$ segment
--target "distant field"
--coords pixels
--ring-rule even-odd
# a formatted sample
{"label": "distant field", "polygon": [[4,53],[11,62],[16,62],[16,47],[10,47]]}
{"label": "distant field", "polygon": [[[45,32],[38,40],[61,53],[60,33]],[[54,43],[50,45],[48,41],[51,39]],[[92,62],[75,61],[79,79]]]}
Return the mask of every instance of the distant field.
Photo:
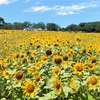
{"label": "distant field", "polygon": [[100,100],[100,95],[99,97],[100,91],[100,34],[98,33],[76,33],[72,32],[72,33],[57,31],[59,32],[51,31],[41,31],[11,30],[0,30],[0,100],[4,100],[8,99],[13,100],[68,100]]}

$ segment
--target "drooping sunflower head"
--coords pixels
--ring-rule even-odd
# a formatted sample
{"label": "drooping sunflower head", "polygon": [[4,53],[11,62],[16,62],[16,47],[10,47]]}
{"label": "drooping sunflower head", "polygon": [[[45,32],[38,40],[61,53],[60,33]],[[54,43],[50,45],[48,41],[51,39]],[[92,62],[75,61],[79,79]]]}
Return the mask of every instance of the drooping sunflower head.
{"label": "drooping sunflower head", "polygon": [[87,79],[89,87],[93,89],[97,87],[99,82],[99,77],[95,75],[91,75],[91,76],[87,78],[89,79]]}
{"label": "drooping sunflower head", "polygon": [[14,77],[17,82],[23,79],[24,75],[22,71],[18,71],[14,73]]}
{"label": "drooping sunflower head", "polygon": [[62,92],[61,80],[60,80],[56,78],[54,78],[53,83],[53,87],[57,95],[58,94]]}
{"label": "drooping sunflower head", "polygon": [[77,61],[74,65],[73,69],[76,74],[81,75],[82,73],[83,72],[84,72],[85,67],[83,63],[78,62]]}
{"label": "drooping sunflower head", "polygon": [[35,96],[36,91],[36,87],[35,83],[30,80],[28,81],[27,81],[23,84],[22,89],[23,93],[27,96]]}

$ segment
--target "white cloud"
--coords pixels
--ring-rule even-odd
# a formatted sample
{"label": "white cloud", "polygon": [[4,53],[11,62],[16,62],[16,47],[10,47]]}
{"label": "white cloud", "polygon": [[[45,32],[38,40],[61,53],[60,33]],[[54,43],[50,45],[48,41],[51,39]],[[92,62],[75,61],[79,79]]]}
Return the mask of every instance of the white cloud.
{"label": "white cloud", "polygon": [[16,1],[18,0],[0,0],[0,5],[4,4],[8,4]]}
{"label": "white cloud", "polygon": [[63,16],[71,14],[76,14],[80,12],[85,9],[89,8],[93,8],[98,6],[100,2],[91,2],[89,3],[85,3],[75,4],[68,6],[55,6],[51,7],[45,6],[34,6],[23,11],[26,12],[41,12],[52,11],[57,15],[62,15]]}
{"label": "white cloud", "polygon": [[22,3],[26,3],[32,1],[30,0],[26,0]]}
{"label": "white cloud", "polygon": [[38,6],[36,7],[32,7],[23,11],[28,12],[37,12],[41,11],[42,12],[47,11],[52,9],[46,6]]}

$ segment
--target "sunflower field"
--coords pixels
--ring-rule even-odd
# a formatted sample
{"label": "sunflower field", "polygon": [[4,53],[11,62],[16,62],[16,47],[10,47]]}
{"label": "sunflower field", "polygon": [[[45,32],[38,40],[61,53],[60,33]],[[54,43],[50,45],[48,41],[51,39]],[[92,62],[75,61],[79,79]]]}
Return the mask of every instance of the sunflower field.
{"label": "sunflower field", "polygon": [[49,31],[41,31],[11,30],[0,30],[0,100],[100,100],[100,42],[99,44],[100,38],[100,34],[98,33],[76,33],[72,32],[72,33],[57,31],[59,32]]}

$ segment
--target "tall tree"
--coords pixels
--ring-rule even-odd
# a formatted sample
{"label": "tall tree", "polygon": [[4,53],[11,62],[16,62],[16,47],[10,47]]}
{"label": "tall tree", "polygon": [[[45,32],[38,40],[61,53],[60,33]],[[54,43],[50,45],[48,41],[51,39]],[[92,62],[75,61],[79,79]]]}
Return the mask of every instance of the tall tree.
{"label": "tall tree", "polygon": [[56,25],[58,24],[52,23],[47,23],[46,27],[48,31],[49,30],[52,31],[56,31],[60,30],[60,26]]}

